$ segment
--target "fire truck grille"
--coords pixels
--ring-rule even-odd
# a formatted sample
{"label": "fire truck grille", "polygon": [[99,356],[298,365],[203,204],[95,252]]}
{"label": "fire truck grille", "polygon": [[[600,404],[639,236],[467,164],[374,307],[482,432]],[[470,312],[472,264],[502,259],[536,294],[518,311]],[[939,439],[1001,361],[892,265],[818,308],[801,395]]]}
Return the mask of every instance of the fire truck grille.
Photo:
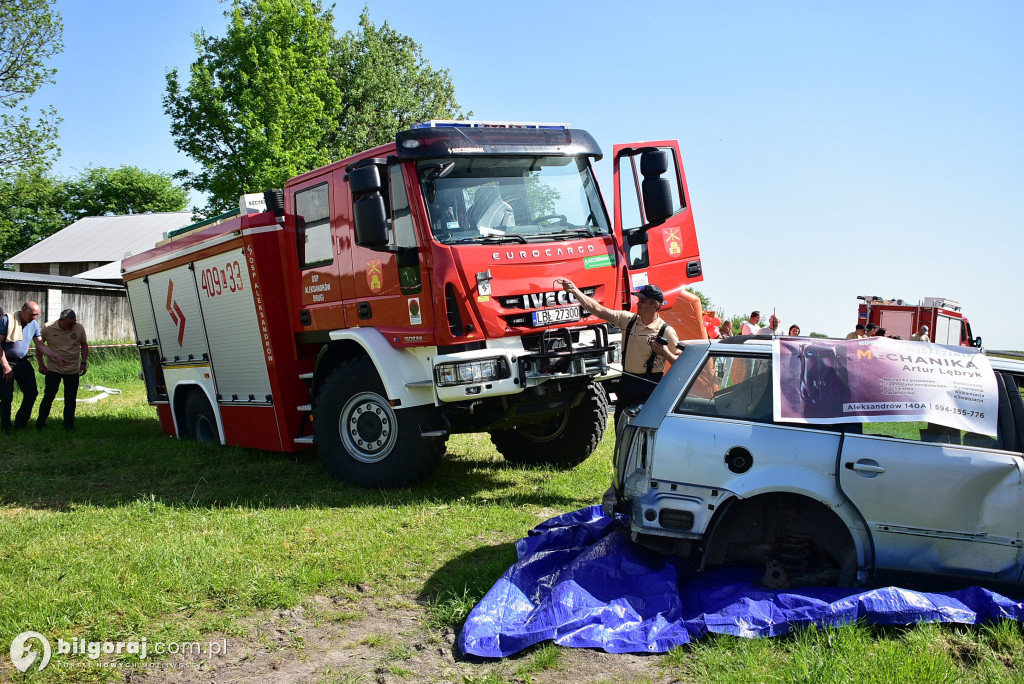
{"label": "fire truck grille", "polygon": [[[501,307],[507,310],[530,310],[558,305],[556,291],[531,293],[501,296],[496,297]],[[595,296],[596,287],[586,287],[580,290],[589,297]],[[525,316],[527,323],[518,325],[529,325],[530,316]],[[517,317],[506,317],[507,321]]]}

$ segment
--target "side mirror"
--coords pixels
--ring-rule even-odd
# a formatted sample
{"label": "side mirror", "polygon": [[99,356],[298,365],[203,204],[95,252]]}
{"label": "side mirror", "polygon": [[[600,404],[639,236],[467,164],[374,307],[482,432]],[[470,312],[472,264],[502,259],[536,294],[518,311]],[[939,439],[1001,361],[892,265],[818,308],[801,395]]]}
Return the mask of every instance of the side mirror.
{"label": "side mirror", "polygon": [[974,338],[975,339],[971,342],[971,346],[979,348],[983,347],[982,346],[982,340],[981,336],[978,336]]}
{"label": "side mirror", "polygon": [[663,177],[668,168],[668,152],[663,150],[645,151],[641,156],[641,172],[643,179],[641,186],[646,217],[649,224],[660,224],[673,214],[671,186],[670,181]]}
{"label": "side mirror", "polygon": [[355,201],[353,206],[355,229],[355,241],[358,245],[371,248],[386,246],[389,242],[388,228],[384,200],[379,191],[364,196]]}
{"label": "side mirror", "polygon": [[389,240],[386,209],[384,199],[380,192],[381,184],[379,169],[376,165],[369,165],[350,171],[344,178],[349,184],[353,197],[359,196],[353,204],[355,231],[355,241],[358,245],[371,248],[386,246]]}

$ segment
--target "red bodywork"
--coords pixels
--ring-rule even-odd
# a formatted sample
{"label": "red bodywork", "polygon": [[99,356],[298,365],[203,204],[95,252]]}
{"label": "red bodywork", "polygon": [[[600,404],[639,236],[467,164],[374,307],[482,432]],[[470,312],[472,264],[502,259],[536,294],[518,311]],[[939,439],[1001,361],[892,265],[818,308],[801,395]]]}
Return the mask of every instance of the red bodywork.
{"label": "red bodywork", "polygon": [[935,298],[925,300],[925,304],[907,304],[900,300],[885,300],[878,298],[864,298],[858,309],[858,323],[866,325],[871,323],[886,330],[887,336],[908,339],[918,331],[922,324],[928,327],[930,341],[940,344],[966,346],[979,346],[978,340],[973,337],[969,321],[960,311],[958,304]]}

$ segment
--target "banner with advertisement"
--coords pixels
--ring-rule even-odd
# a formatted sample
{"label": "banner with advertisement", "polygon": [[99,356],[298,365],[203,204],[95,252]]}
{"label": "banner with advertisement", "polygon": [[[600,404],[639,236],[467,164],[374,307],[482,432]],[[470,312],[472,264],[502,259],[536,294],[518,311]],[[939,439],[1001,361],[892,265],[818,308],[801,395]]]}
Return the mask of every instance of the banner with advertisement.
{"label": "banner with advertisement", "polygon": [[924,421],[979,434],[996,436],[998,400],[996,379],[987,357],[975,348],[957,347],[877,337],[853,340],[839,340],[807,338],[776,338],[773,342],[774,419],[778,421],[817,424],[841,422],[855,423]]}

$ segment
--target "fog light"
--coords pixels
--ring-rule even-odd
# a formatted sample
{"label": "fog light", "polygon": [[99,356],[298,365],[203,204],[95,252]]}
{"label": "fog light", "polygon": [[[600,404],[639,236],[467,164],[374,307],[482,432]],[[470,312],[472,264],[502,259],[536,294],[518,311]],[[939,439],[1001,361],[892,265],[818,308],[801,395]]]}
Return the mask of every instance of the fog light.
{"label": "fog light", "polygon": [[660,511],[658,518],[659,525],[663,528],[681,530],[685,531],[692,529],[694,521],[694,517],[692,513],[688,511],[682,511],[665,508]]}
{"label": "fog light", "polygon": [[469,384],[476,384],[510,377],[509,367],[504,357],[499,357],[488,359],[448,363],[442,363],[435,367],[435,378],[438,386],[451,386]]}

